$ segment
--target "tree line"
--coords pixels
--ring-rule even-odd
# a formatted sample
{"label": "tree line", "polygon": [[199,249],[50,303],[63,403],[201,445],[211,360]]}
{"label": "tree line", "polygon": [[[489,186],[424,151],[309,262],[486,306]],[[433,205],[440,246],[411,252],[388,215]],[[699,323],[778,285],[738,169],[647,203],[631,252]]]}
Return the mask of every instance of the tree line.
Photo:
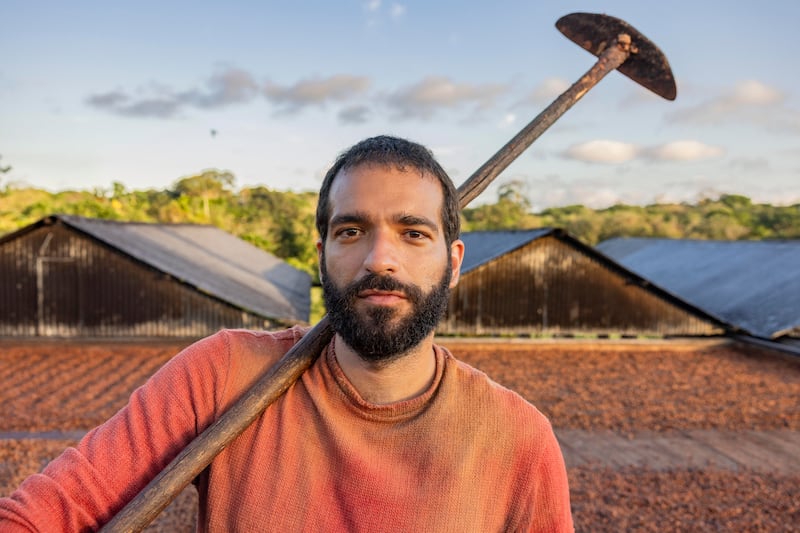
{"label": "tree line", "polygon": [[[130,190],[116,181],[110,189],[53,192],[32,188],[6,185],[0,189],[0,236],[52,214],[68,214],[116,220],[148,222],[213,224],[281,258],[317,277],[316,233],[314,219],[317,197],[316,192],[279,191],[263,186],[235,188],[235,177],[228,171],[208,170],[198,174],[182,178],[163,190]],[[728,240],[751,239],[800,239],[800,204],[785,206],[755,203],[745,196],[730,193],[692,203],[662,203],[644,206],[617,205],[597,210],[577,205],[550,208],[534,212],[520,182],[511,181],[499,187],[496,201],[464,209],[462,217],[464,231],[557,227],[565,229],[586,244],[592,245],[613,237],[655,237]]]}
{"label": "tree line", "polygon": [[800,204],[780,206],[752,202],[748,197],[736,194],[722,194],[715,198],[703,198],[694,203],[660,203],[644,206],[622,204],[600,209],[593,209],[580,205],[549,208],[536,213],[532,212],[530,200],[522,193],[523,185],[518,182],[509,182],[499,188],[497,202],[464,210],[467,231],[477,230],[552,227],[564,228],[583,242],[592,245],[614,237],[647,237],[726,240],[797,239],[800,235]]}

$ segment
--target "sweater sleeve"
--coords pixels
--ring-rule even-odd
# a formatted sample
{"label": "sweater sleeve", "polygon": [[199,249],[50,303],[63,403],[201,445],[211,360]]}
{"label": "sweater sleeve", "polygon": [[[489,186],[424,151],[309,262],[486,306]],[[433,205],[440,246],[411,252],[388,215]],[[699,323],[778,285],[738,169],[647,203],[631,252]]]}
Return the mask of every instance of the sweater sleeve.
{"label": "sweater sleeve", "polygon": [[569,533],[574,532],[574,526],[572,517],[567,474],[562,452],[551,426],[548,422],[542,436],[541,454],[533,469],[533,481],[531,485],[531,496],[533,513],[530,531]]}
{"label": "sweater sleeve", "polygon": [[225,388],[230,365],[230,353],[227,335],[223,332],[197,342],[179,353],[132,394],[127,405],[103,424],[87,433],[75,448],[69,448],[47,465],[41,473],[29,476],[10,497],[0,499],[0,529],[4,532],[29,531],[76,531],[95,530],[110,519],[174,458],[187,444],[216,419],[218,401]]}

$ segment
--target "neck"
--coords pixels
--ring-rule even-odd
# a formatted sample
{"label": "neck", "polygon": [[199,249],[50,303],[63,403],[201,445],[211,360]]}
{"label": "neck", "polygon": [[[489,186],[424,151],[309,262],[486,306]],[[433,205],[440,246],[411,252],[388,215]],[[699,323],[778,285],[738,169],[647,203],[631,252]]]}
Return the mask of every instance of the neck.
{"label": "neck", "polygon": [[345,375],[364,400],[374,404],[388,404],[411,399],[423,393],[431,384],[435,376],[436,364],[433,346],[433,333],[412,350],[389,362],[377,362],[365,360],[347,344],[338,334],[335,338],[335,352],[336,358]]}

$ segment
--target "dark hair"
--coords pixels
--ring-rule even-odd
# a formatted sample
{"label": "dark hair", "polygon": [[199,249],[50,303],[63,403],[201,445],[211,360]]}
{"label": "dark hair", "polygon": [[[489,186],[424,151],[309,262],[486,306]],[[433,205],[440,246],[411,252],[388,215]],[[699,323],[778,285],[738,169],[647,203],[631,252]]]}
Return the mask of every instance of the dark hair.
{"label": "dark hair", "polygon": [[420,144],[405,139],[385,135],[368,138],[361,141],[339,155],[332,167],[327,172],[320,189],[316,213],[316,225],[320,238],[324,241],[327,235],[330,212],[329,194],[334,179],[341,172],[365,164],[372,164],[395,167],[403,171],[410,167],[424,173],[429,173],[439,180],[443,191],[442,221],[445,240],[448,246],[460,236],[460,204],[457,192],[450,178],[428,149]]}

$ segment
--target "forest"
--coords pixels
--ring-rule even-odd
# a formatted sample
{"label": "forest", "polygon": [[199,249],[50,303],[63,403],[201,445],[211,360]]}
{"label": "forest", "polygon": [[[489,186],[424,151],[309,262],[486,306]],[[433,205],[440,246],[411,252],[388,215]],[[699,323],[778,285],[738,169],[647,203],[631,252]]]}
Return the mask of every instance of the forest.
{"label": "forest", "polygon": [[[209,170],[182,178],[162,190],[130,190],[116,181],[110,189],[53,192],[17,185],[0,183],[0,235],[4,235],[52,214],[68,214],[125,221],[212,224],[282,258],[293,265],[317,276],[316,232],[314,222],[317,194],[312,192],[277,191],[264,186],[236,188],[234,175],[227,171]],[[800,239],[800,204],[785,206],[754,203],[745,195],[723,194],[716,198],[703,198],[694,203],[664,203],[642,206],[620,204],[598,210],[579,205],[554,207],[535,212],[521,182],[511,181],[499,186],[496,201],[463,209],[463,231],[562,227],[586,244],[593,245],[613,237],[654,237],[729,240],[750,239]]]}

